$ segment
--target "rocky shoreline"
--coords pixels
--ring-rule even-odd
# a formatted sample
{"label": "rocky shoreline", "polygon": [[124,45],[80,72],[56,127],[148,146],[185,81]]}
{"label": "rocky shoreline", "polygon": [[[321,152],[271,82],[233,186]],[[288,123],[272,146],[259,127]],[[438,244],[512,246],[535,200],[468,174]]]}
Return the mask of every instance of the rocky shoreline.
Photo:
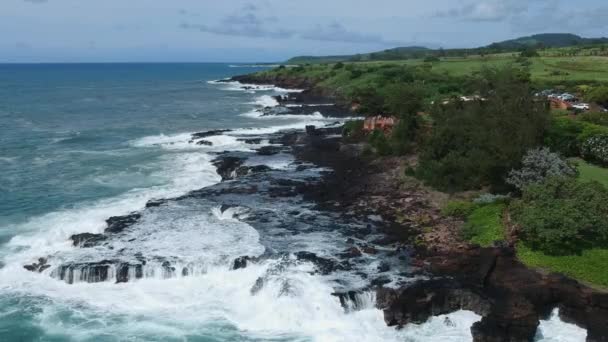
{"label": "rocky shoreline", "polygon": [[[326,176],[318,187],[308,188],[305,194],[325,210],[334,210],[363,217],[377,216],[382,218],[383,239],[374,242],[394,249],[411,251],[412,265],[418,267],[418,272],[429,276],[431,280],[421,280],[400,289],[377,288],[378,307],[384,310],[386,324],[394,326],[403,326],[410,323],[423,323],[431,317],[463,309],[473,311],[484,318],[471,328],[475,341],[533,341],[541,319],[546,319],[554,309],[559,308],[560,319],[587,329],[587,342],[608,342],[608,293],[595,290],[559,274],[547,274],[528,268],[517,260],[513,246],[499,246],[487,248],[471,245],[460,239],[461,222],[441,216],[439,203],[445,195],[426,188],[413,179],[404,178],[404,169],[413,161],[394,158],[367,159],[361,152],[364,148],[359,144],[348,143],[339,138],[322,138],[327,133],[320,130],[311,130],[303,143],[294,145],[294,153],[301,159],[332,168],[334,172]],[[319,97],[327,96],[326,101],[335,101],[335,94],[321,92],[306,80],[274,79],[260,79],[253,76],[241,76],[232,80],[255,84],[276,84],[282,87],[306,89],[303,94],[312,94],[317,102]]]}

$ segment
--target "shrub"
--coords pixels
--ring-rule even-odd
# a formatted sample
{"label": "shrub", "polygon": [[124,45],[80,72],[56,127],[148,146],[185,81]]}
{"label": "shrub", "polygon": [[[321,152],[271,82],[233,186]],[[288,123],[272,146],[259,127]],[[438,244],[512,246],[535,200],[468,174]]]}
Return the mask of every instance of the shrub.
{"label": "shrub", "polygon": [[604,113],[594,112],[586,112],[579,115],[581,121],[603,126],[608,126],[608,114]]}
{"label": "shrub", "polygon": [[391,145],[388,140],[384,133],[380,130],[374,130],[369,137],[369,142],[371,146],[375,149],[376,153],[382,156],[387,156],[392,154],[392,150]]}
{"label": "shrub", "polygon": [[486,193],[481,195],[473,200],[473,203],[477,205],[484,205],[498,203],[505,203],[509,201],[510,197],[509,195],[504,195],[496,194]]}
{"label": "shrub", "polygon": [[348,137],[356,137],[362,135],[363,125],[364,127],[364,121],[362,120],[352,120],[354,121],[349,121],[345,122],[343,130],[343,136]]}
{"label": "shrub", "polygon": [[424,59],[425,64],[426,63],[431,63],[438,62],[441,60],[438,57],[434,56],[429,56]]}
{"label": "shrub", "polygon": [[468,201],[455,200],[447,203],[445,207],[441,210],[443,215],[455,217],[460,218],[465,218],[471,214],[475,208],[474,204]]}
{"label": "shrub", "polygon": [[605,165],[608,164],[608,135],[599,135],[590,138],[586,140],[583,144],[581,148],[581,153],[583,157],[587,160],[594,161]]}
{"label": "shrub", "polygon": [[344,67],[344,63],[340,62],[336,63],[333,67],[334,70],[342,69]]}
{"label": "shrub", "polygon": [[522,168],[517,170],[512,170],[507,177],[507,183],[513,186],[519,190],[522,190],[529,185],[543,182],[547,177],[562,176],[567,177],[576,176],[577,172],[575,168],[562,159],[557,153],[553,153],[547,148],[538,148],[529,151],[524,157],[522,161]]}
{"label": "shrub", "polygon": [[547,131],[546,132],[544,140],[545,144],[551,148],[551,150],[556,151],[567,157],[574,157],[579,155],[579,150],[578,137],[584,129],[584,123],[564,117],[553,118]]}
{"label": "shrub", "polygon": [[528,58],[533,57],[539,57],[539,55],[536,49],[532,47],[527,47],[520,53],[520,57],[524,57]]}
{"label": "shrub", "polygon": [[605,204],[608,200],[608,190],[600,184],[595,182],[580,182],[573,178],[553,177],[540,184],[535,184],[525,188],[521,199],[511,206],[514,221],[521,226],[522,240],[530,247],[550,255],[565,255],[579,253],[586,248],[607,246],[608,238],[608,208]]}
{"label": "shrub", "polygon": [[473,243],[486,247],[493,245],[497,241],[504,241],[504,231],[502,221],[502,217],[505,205],[501,203],[492,204],[479,206],[468,215],[466,223],[463,228],[463,237]]}
{"label": "shrub", "polygon": [[587,98],[589,101],[596,102],[603,105],[608,105],[608,86],[600,86],[589,91]]}
{"label": "shrub", "polygon": [[581,156],[582,145],[590,139],[594,137],[608,135],[608,126],[604,126],[588,122],[583,114],[583,120],[577,120],[566,117],[559,117],[552,120],[550,127],[547,131],[544,138],[545,144],[555,151],[567,157]]}

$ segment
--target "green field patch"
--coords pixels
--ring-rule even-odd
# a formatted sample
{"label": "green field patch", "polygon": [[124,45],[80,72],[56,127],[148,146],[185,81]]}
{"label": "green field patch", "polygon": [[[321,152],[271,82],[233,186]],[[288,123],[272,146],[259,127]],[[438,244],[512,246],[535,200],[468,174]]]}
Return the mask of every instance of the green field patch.
{"label": "green field patch", "polygon": [[496,241],[501,241],[505,240],[502,219],[503,212],[505,208],[505,204],[501,203],[496,203],[477,207],[468,217],[463,230],[464,237],[472,243],[485,247],[491,246]]}
{"label": "green field patch", "polygon": [[608,168],[606,168],[591,164],[581,159],[577,159],[576,161],[578,165],[577,168],[579,172],[579,179],[582,181],[596,181],[604,185],[604,186],[608,187]]}
{"label": "green field patch", "polygon": [[517,249],[518,258],[525,264],[530,267],[542,269],[549,271],[563,274],[567,276],[572,277],[594,286],[604,288],[608,287],[608,253],[608,249],[595,249],[585,250],[579,255],[557,256],[550,256],[538,251],[534,251],[521,243]]}

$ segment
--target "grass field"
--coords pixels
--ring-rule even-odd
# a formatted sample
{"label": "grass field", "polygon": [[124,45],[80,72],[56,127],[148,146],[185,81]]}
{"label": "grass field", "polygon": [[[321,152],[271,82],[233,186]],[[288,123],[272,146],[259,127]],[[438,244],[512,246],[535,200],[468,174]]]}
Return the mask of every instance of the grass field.
{"label": "grass field", "polygon": [[481,206],[475,209],[468,217],[463,232],[466,238],[470,240],[473,243],[478,244],[483,247],[487,247],[492,245],[494,241],[500,241],[504,240],[504,231],[502,223],[502,215],[505,208],[504,204],[500,203]]}
{"label": "grass field", "polygon": [[517,254],[520,260],[528,266],[564,274],[594,286],[602,288],[608,288],[608,270],[605,266],[608,265],[608,249],[597,249],[585,250],[581,255],[559,256],[549,256],[537,251],[534,251],[525,246],[521,245],[517,247]]}
{"label": "grass field", "polygon": [[596,181],[602,184],[608,188],[608,168],[605,168],[588,163],[581,159],[577,159],[576,161],[578,165],[579,179],[583,181]]}
{"label": "grass field", "polygon": [[[586,82],[608,82],[608,57],[580,56],[574,57],[546,57],[530,58],[530,69],[533,81],[554,83],[575,81]],[[511,54],[503,54],[484,57],[476,56],[465,58],[446,58],[438,62],[433,62],[433,69],[436,71],[446,72],[451,75],[456,76],[464,76],[481,69],[483,67],[499,67],[516,61],[516,57]],[[406,61],[386,62],[369,62],[372,63],[402,63],[412,65],[419,65],[425,63],[421,60],[404,60]]]}
{"label": "grass field", "polygon": [[[608,288],[608,249],[594,249],[584,250],[580,255],[552,256],[531,249],[520,242],[517,247],[517,255],[520,261],[530,267],[563,274],[576,279],[597,288]],[[463,232],[468,240],[483,247],[491,246],[496,240],[504,240],[504,227],[502,223],[502,216],[505,208],[505,204],[492,204],[476,208],[468,217]],[[593,170],[591,178],[580,176],[587,180],[592,179],[597,180],[597,170]],[[608,177],[603,180],[608,182]],[[608,172],[605,168],[602,172]],[[606,173],[600,176],[605,177]],[[590,165],[591,169],[595,167]]]}

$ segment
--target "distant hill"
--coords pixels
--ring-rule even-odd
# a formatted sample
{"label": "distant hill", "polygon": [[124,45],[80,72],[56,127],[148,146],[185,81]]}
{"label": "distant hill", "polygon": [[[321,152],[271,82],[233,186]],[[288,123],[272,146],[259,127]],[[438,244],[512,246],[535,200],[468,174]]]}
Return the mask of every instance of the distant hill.
{"label": "distant hill", "polygon": [[475,48],[449,49],[430,49],[426,47],[419,46],[399,47],[370,53],[349,55],[323,56],[300,56],[289,59],[286,63],[291,64],[320,63],[331,63],[353,61],[394,60],[418,58],[422,58],[431,56],[440,57],[449,57],[464,56],[474,54],[484,54],[520,51],[528,47],[541,48],[558,48],[572,46],[584,46],[602,44],[608,44],[608,38],[584,38],[574,34],[562,33],[545,33],[493,43],[487,46]]}
{"label": "distant hill", "polygon": [[300,56],[289,59],[286,63],[291,64],[318,63],[333,63],[343,61],[355,61],[378,60],[401,59],[407,56],[411,56],[414,54],[419,54],[423,55],[427,52],[433,51],[431,49],[419,46],[411,46],[407,47],[399,47],[376,52],[363,54],[329,56]]}
{"label": "distant hill", "polygon": [[608,43],[608,38],[584,38],[574,34],[562,33],[549,33],[545,34],[540,34],[508,40],[491,44],[486,47],[490,49],[509,50],[518,50],[527,47],[554,48],[582,45],[586,45],[603,44]]}

